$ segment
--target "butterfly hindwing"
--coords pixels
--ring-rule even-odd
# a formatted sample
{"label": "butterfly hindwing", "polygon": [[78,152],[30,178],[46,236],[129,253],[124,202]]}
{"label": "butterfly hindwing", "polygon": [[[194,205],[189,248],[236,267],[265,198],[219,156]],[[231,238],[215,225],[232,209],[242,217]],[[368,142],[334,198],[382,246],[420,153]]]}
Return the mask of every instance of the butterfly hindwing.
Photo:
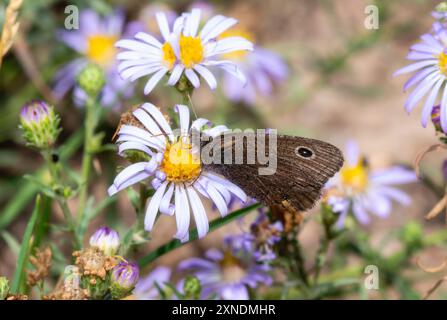
{"label": "butterfly hindwing", "polygon": [[[270,135],[265,135],[265,155],[270,159],[276,158],[276,167],[271,174],[260,174],[259,168],[274,167],[271,162],[263,166],[256,161],[250,164],[246,153],[250,134],[231,133],[216,137],[210,142],[213,148],[209,147],[222,155],[222,159],[230,153],[234,155],[236,150],[242,151],[238,148],[243,148],[244,155],[242,164],[228,163],[213,163],[204,165],[204,170],[215,172],[222,175],[240,187],[250,196],[257,199],[267,205],[280,204],[285,201],[289,203],[297,210],[302,211],[311,208],[319,198],[324,185],[341,167],[343,163],[343,157],[341,151],[331,144],[318,140],[299,137],[281,135],[277,135],[277,147],[269,150]],[[255,145],[257,145],[259,135],[252,133]]]}

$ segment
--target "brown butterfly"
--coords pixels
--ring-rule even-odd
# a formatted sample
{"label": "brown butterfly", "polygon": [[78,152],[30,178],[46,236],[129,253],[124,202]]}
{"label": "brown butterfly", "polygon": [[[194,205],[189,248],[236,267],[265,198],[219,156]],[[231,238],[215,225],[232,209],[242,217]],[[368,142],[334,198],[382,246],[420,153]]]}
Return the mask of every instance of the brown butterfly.
{"label": "brown butterfly", "polygon": [[[237,150],[243,152],[243,163],[211,163],[202,165],[202,169],[220,174],[243,189],[248,195],[268,206],[279,205],[287,210],[296,211],[303,211],[312,207],[320,197],[323,186],[343,165],[343,155],[338,148],[328,143],[318,140],[292,136],[276,135],[276,148],[269,150],[271,135],[267,134],[261,136],[257,133],[251,133],[254,137],[246,133],[230,133],[215,137],[209,142],[202,143],[202,147],[208,152],[210,157],[215,156],[216,151],[223,158],[227,155],[235,155]],[[257,140],[262,139],[266,149],[262,151],[270,158],[276,157],[276,170],[270,174],[260,174],[259,169],[266,169],[266,165],[261,164],[257,161],[250,163],[247,151],[250,146],[250,136],[255,142],[255,150],[258,151]]]}

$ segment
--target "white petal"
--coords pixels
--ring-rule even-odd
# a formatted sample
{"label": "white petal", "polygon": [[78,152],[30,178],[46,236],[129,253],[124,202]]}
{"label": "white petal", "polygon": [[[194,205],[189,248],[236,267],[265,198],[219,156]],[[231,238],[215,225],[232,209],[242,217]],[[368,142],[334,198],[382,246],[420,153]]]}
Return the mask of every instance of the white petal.
{"label": "white petal", "polygon": [[[216,38],[219,35],[237,23],[237,20],[232,18],[228,18],[224,17],[224,19],[219,19],[220,21],[216,24],[211,27],[209,27],[209,32],[207,28],[206,28],[208,23],[209,23],[213,20],[212,19],[206,24],[203,29],[200,35],[200,36],[204,42],[206,42],[210,39]],[[205,30],[207,31],[205,34]]]}
{"label": "white petal", "polygon": [[431,118],[431,113],[434,106],[435,101],[439,93],[440,88],[443,83],[445,82],[445,78],[441,78],[433,87],[433,88],[424,104],[424,106],[422,112],[421,122],[423,127],[426,127],[430,118]]}
{"label": "white petal", "polygon": [[160,137],[156,137],[147,131],[138,127],[129,125],[123,125],[120,129],[119,133],[120,137],[117,139],[120,141],[132,141],[128,140],[121,139],[121,135],[126,135],[131,136],[136,138],[135,141],[142,142],[150,147],[154,148],[158,150],[165,150],[165,142],[161,141]]}
{"label": "white petal", "polygon": [[222,216],[226,216],[228,213],[228,208],[226,203],[224,199],[221,195],[214,187],[212,184],[206,184],[204,187],[202,183],[202,186],[206,189],[208,194]]}
{"label": "white petal", "polygon": [[143,41],[153,46],[161,49],[162,47],[162,45],[156,38],[149,34],[142,32],[138,32],[135,36],[135,38]]}
{"label": "white petal", "polygon": [[168,85],[172,86],[176,84],[180,78],[183,72],[184,68],[182,65],[178,64],[173,68],[173,69],[169,79],[168,81]]}
{"label": "white petal", "polygon": [[445,85],[442,97],[440,111],[440,118],[441,126],[444,132],[447,132],[447,82],[446,85]]}
{"label": "white petal", "polygon": [[150,149],[145,145],[139,142],[135,141],[129,141],[127,142],[126,142],[119,144],[119,149],[118,154],[122,156],[126,150],[138,150],[143,152],[151,156],[155,155],[154,154],[152,150]]}
{"label": "white petal", "polygon": [[229,130],[225,125],[219,125],[209,129],[203,130],[203,132],[209,136],[214,137],[223,133]]}
{"label": "white petal", "polygon": [[163,134],[160,128],[156,122],[153,119],[143,108],[139,108],[133,112],[133,114],[145,127],[151,134],[158,139],[164,140],[163,138]]}
{"label": "white petal", "polygon": [[117,187],[118,187],[128,179],[137,174],[144,171],[146,166],[148,162],[139,162],[130,165],[122,170],[115,178],[113,184]]}
{"label": "white petal", "polygon": [[437,60],[431,59],[433,60],[426,60],[414,63],[406,66],[396,71],[393,75],[394,76],[400,75],[406,73],[412,72],[418,69],[429,66],[430,65],[435,65],[437,64]]}
{"label": "white petal", "polygon": [[241,81],[242,85],[245,86],[247,82],[247,80],[245,76],[240,70],[237,66],[237,65],[230,61],[224,60],[220,60],[222,61],[207,61],[201,64],[212,66],[216,66],[221,68],[225,71],[229,73]]}
{"label": "white petal", "polygon": [[171,139],[172,142],[173,136],[172,130],[171,128],[164,116],[159,109],[152,104],[150,103],[144,103],[141,107],[148,112],[157,123],[162,129]]}
{"label": "white petal", "polygon": [[180,124],[181,133],[184,134],[189,132],[189,127],[190,115],[188,107],[185,105],[178,104],[174,106],[174,111],[179,114],[179,118]]}
{"label": "white petal", "polygon": [[193,9],[187,18],[185,30],[185,35],[195,37],[197,33],[198,27],[200,22],[201,10],[199,9]]}
{"label": "white petal", "polygon": [[186,189],[189,197],[190,203],[193,213],[198,233],[199,238],[203,237],[208,233],[209,227],[208,219],[206,215],[206,212],[204,208],[201,200],[197,194],[193,187],[187,187]]}
{"label": "white petal", "polygon": [[185,74],[188,79],[195,88],[198,88],[200,85],[200,81],[198,77],[195,72],[191,69],[186,69]]}
{"label": "white petal", "polygon": [[171,183],[168,189],[164,195],[160,205],[160,212],[171,216],[173,215],[175,210],[175,206],[171,204],[171,200],[173,195],[175,185],[173,184],[175,183]]}
{"label": "white petal", "polygon": [[194,70],[196,70],[205,80],[208,84],[211,90],[213,90],[217,87],[217,83],[216,79],[212,73],[205,67],[199,64],[194,66]]}
{"label": "white petal", "polygon": [[253,44],[249,41],[242,37],[235,36],[233,37],[229,37],[222,40],[217,41],[217,43],[213,46],[212,50],[206,50],[205,57],[211,57],[216,55],[220,55],[225,53],[244,50],[251,51],[253,50]]}
{"label": "white petal", "polygon": [[143,53],[151,53],[155,55],[161,53],[160,47],[159,49],[155,47],[139,41],[126,39],[124,39],[119,41],[114,45],[117,47],[126,49]]}
{"label": "white petal", "polygon": [[211,122],[207,119],[203,118],[199,118],[195,120],[194,120],[191,125],[191,130],[193,129],[199,131],[200,131],[201,128],[206,125],[210,126],[211,124]]}
{"label": "white petal", "polygon": [[146,211],[144,224],[145,226],[145,230],[150,231],[152,230],[158,210],[164,193],[168,182],[166,180],[156,191],[150,200]]}
{"label": "white petal", "polygon": [[212,173],[208,172],[204,174],[204,175],[210,179],[216,181],[216,182],[221,184],[226,188],[233,194],[243,202],[247,202],[247,196],[243,190],[228,180],[222,178]]}
{"label": "white petal", "polygon": [[144,90],[144,94],[148,95],[153,89],[163,76],[167,73],[168,69],[166,68],[162,68],[164,69],[161,69],[152,76],[145,86]]}
{"label": "white petal", "polygon": [[185,238],[185,237],[188,232],[190,221],[190,212],[188,200],[185,189],[182,185],[176,185],[175,192],[175,212],[177,228],[177,232],[175,236],[177,239],[181,239]]}
{"label": "white petal", "polygon": [[161,12],[157,12],[156,15],[156,19],[161,33],[165,41],[167,41],[169,40],[170,32],[168,22],[165,13]]}

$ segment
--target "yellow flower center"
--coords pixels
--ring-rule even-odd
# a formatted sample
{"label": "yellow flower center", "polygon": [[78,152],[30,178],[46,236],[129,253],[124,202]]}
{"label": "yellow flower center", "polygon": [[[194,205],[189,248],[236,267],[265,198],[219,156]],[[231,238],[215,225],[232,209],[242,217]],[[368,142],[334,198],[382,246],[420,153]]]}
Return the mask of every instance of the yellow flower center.
{"label": "yellow flower center", "polygon": [[229,250],[224,251],[224,258],[220,261],[220,265],[222,272],[222,277],[225,282],[239,282],[246,274],[246,272],[242,266],[240,260],[235,257]]}
{"label": "yellow flower center", "polygon": [[[224,32],[220,35],[219,34],[219,39],[223,39],[225,38],[237,36],[242,37],[251,42],[254,42],[254,36],[247,30],[243,28],[237,28],[235,29],[231,29]],[[247,56],[248,52],[249,51],[243,50],[236,50],[238,51],[234,51],[223,54],[223,57],[227,59],[234,60],[242,60]]]}
{"label": "yellow flower center", "polygon": [[364,191],[367,185],[368,181],[368,169],[364,162],[361,160],[354,166],[346,166],[342,168],[340,172],[343,185],[351,188],[355,191],[359,192]]}
{"label": "yellow flower center", "polygon": [[186,68],[191,68],[195,64],[201,63],[203,59],[204,51],[203,46],[200,37],[194,37],[181,35],[179,40],[180,50],[180,57],[181,61]]}
{"label": "yellow flower center", "polygon": [[438,55],[438,65],[441,72],[441,73],[446,74],[447,74],[447,55],[443,52]]}
{"label": "yellow flower center", "polygon": [[118,38],[114,36],[98,35],[93,35],[88,38],[87,45],[87,57],[93,62],[102,66],[111,64],[115,57],[117,51],[114,45]]}
{"label": "yellow flower center", "polygon": [[188,182],[196,179],[200,175],[201,167],[200,159],[198,153],[194,153],[192,150],[192,145],[187,137],[182,137],[177,142],[167,145],[161,166],[161,170],[166,174],[166,180],[174,182]]}
{"label": "yellow flower center", "polygon": [[166,42],[162,47],[163,55],[163,60],[167,68],[172,69],[173,66],[176,60],[176,57],[173,49],[170,43]]}

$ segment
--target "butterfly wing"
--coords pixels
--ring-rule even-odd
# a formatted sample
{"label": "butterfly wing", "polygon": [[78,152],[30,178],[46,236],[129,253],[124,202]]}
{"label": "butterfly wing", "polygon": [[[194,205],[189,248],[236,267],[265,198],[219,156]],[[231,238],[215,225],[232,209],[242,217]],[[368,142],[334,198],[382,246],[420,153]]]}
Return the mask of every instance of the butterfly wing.
{"label": "butterfly wing", "polygon": [[[297,210],[303,211],[312,207],[321,195],[321,190],[325,184],[341,167],[343,163],[343,157],[341,151],[331,144],[318,140],[292,136],[278,135],[276,141],[276,149],[270,144],[271,135],[266,135],[262,138],[265,142],[265,155],[270,159],[276,158],[276,169],[270,174],[260,174],[260,168],[265,168],[272,164],[263,165],[256,161],[250,164],[247,160],[249,156],[246,151],[248,150],[250,135],[246,134],[231,133],[215,137],[207,147],[222,155],[222,159],[230,153],[234,155],[236,150],[242,148],[244,152],[243,164],[227,163],[213,163],[204,165],[204,170],[215,172],[222,175],[240,187],[250,196],[257,199],[267,205],[279,204],[285,206],[291,206]],[[254,137],[256,154],[259,150],[257,145],[260,135],[253,133]]]}

